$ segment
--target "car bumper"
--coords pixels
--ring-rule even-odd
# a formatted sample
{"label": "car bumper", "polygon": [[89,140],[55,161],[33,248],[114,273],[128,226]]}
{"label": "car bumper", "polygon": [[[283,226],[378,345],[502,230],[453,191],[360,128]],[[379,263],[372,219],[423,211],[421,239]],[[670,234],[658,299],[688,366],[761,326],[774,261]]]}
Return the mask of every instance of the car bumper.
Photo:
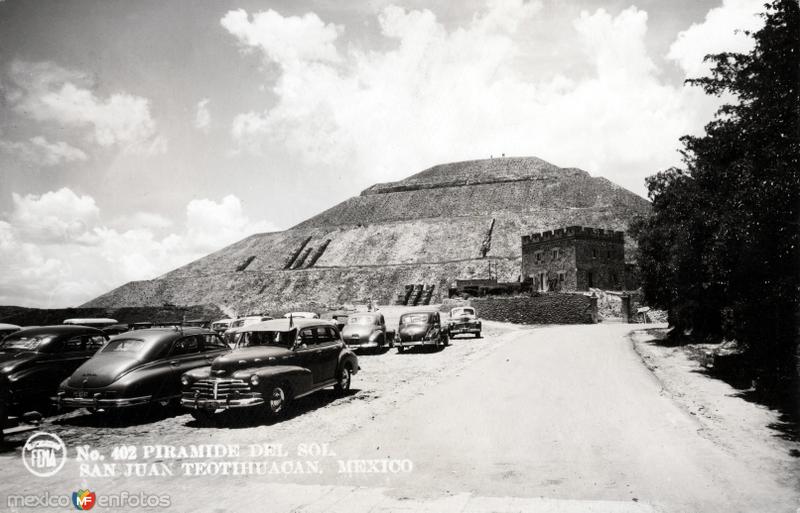
{"label": "car bumper", "polygon": [[102,409],[131,407],[149,404],[152,400],[152,395],[129,398],[117,398],[113,399],[103,398],[85,398],[58,396],[55,398],[55,402],[58,407],[81,407]]}
{"label": "car bumper", "polygon": [[411,347],[429,345],[437,345],[437,339],[429,339],[431,340],[407,341],[396,341],[394,346],[401,347]]}
{"label": "car bumper", "polygon": [[251,397],[253,398],[229,399],[215,399],[193,398],[182,398],[181,404],[184,408],[195,409],[214,410],[225,409],[246,408],[264,404],[263,398]]}
{"label": "car bumper", "polygon": [[449,328],[449,333],[452,334],[475,333],[480,333],[481,328],[477,326],[472,326],[470,327],[457,327]]}
{"label": "car bumper", "polygon": [[375,348],[380,347],[380,344],[376,341],[360,343],[361,342],[347,342],[346,340],[346,344],[349,349],[354,350],[358,349]]}

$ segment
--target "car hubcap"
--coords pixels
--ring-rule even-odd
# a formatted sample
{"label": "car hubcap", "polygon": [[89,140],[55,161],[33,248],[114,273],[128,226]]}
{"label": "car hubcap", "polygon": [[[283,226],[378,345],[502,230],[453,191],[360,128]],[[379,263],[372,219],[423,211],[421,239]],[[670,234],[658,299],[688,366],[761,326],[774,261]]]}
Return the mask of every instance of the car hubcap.
{"label": "car hubcap", "polygon": [[281,411],[283,407],[285,399],[285,395],[283,391],[279,386],[273,389],[270,400],[270,407],[273,412],[277,413]]}

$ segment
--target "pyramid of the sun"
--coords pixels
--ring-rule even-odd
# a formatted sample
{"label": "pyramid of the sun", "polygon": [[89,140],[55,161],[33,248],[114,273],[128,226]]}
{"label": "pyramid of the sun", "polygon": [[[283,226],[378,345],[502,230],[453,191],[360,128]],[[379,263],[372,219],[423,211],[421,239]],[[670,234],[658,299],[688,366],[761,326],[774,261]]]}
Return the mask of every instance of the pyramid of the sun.
{"label": "pyramid of the sun", "polygon": [[[254,235],[152,280],[131,282],[91,301],[84,306],[110,307],[173,304],[178,305],[213,304],[243,312],[287,311],[299,307],[323,307],[363,301],[368,297],[380,303],[389,303],[409,284],[435,285],[434,302],[447,294],[447,289],[457,278],[488,278],[490,273],[501,281],[517,281],[520,277],[521,235],[575,225],[626,231],[631,218],[650,209],[648,201],[607,180],[574,168],[559,168],[540,159],[532,158],[503,158],[452,163],[430,168],[401,181],[376,185],[286,231]],[[625,243],[630,254],[630,240]]]}

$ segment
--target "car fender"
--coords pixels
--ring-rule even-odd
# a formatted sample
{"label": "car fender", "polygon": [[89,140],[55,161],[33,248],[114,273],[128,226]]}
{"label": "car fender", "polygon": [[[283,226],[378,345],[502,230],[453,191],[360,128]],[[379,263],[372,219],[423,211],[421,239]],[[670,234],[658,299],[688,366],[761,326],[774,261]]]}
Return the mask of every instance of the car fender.
{"label": "car fender", "polygon": [[148,395],[156,397],[166,394],[180,392],[180,379],[171,368],[166,366],[161,362],[153,362],[150,364],[146,364],[135,367],[126,372],[114,382],[106,387],[109,390],[116,390],[121,397],[132,397]]}
{"label": "car fender", "polygon": [[45,362],[39,362],[33,361],[22,367],[7,375],[9,388],[14,391],[16,396],[23,396],[29,394],[51,393],[56,391],[61,380],[56,377],[63,375],[63,366],[59,361]]}
{"label": "car fender", "polygon": [[337,367],[337,371],[342,368],[342,366],[348,363],[351,365],[352,374],[356,374],[360,369],[357,356],[351,350],[345,350],[340,353]]}
{"label": "car fender", "polygon": [[266,385],[277,381],[286,382],[290,385],[293,396],[301,394],[312,388],[314,382],[312,372],[308,369],[300,366],[282,365],[258,368],[242,369],[234,372],[232,376],[235,379],[241,379],[248,382],[253,375],[258,375],[260,382],[259,387],[263,393],[267,393]]}
{"label": "car fender", "polygon": [[206,365],[184,372],[181,376],[186,376],[193,381],[210,378],[211,376],[211,365]]}

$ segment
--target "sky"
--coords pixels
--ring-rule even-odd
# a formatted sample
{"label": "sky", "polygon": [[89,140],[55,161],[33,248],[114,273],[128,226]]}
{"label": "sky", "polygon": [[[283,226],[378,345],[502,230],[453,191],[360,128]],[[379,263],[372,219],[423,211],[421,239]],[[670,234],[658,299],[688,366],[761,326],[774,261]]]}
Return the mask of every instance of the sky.
{"label": "sky", "polygon": [[332,0],[0,0],[0,303],[51,308],[77,305],[131,280],[150,279],[254,233],[286,229],[378,182],[398,180],[439,163],[497,156],[537,156],[561,167],[578,167],[646,196],[644,177],[680,163],[680,135],[701,133],[721,101],[683,84],[686,78],[705,75],[704,54],[751,49],[753,41],[742,31],[759,29],[762,0],[485,0],[435,1],[371,0],[351,3]]}

